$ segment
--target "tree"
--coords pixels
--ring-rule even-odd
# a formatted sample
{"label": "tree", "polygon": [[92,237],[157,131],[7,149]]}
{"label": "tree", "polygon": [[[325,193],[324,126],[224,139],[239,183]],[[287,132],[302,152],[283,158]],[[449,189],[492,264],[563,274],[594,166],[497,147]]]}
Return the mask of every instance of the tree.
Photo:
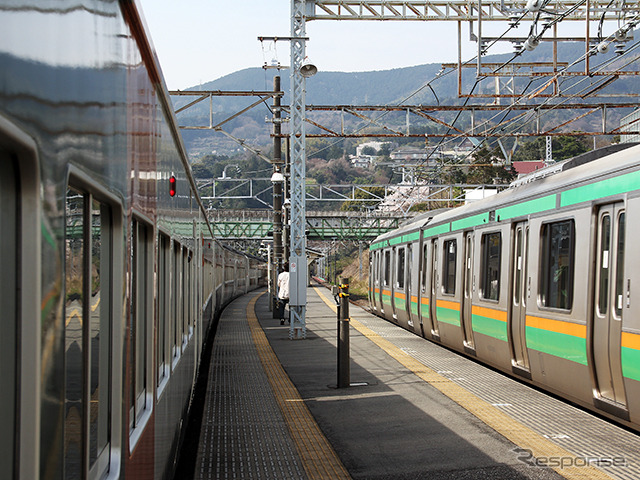
{"label": "tree", "polygon": [[365,199],[369,199],[377,197],[384,198],[385,194],[385,187],[365,187],[365,188],[356,190],[354,193],[354,200],[345,201],[340,208],[341,211],[360,211],[369,208],[374,209],[383,200],[365,201]]}
{"label": "tree", "polygon": [[[552,138],[552,154],[553,160],[558,161],[573,157],[589,151],[589,147],[585,141],[580,138],[573,136],[561,136]],[[518,148],[513,158],[514,161],[538,161],[546,159],[546,137],[539,137],[534,140],[528,141]]]}
{"label": "tree", "polygon": [[362,153],[364,155],[375,156],[377,153],[377,151],[371,146],[365,146],[364,148],[363,146]]}
{"label": "tree", "polygon": [[467,177],[467,182],[474,184],[492,184],[497,183],[501,184],[510,183],[515,177],[515,171],[505,169],[503,154],[498,146],[492,149],[485,145],[473,154],[473,161],[474,165],[470,168]]}

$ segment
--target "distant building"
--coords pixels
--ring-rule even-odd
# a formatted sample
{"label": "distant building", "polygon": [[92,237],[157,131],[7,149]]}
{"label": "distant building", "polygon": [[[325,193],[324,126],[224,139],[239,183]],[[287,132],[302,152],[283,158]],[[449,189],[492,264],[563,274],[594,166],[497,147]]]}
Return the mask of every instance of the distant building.
{"label": "distant building", "polygon": [[519,175],[525,175],[533,172],[544,167],[546,163],[543,161],[515,161],[511,163],[513,167]]}
{"label": "distant building", "polygon": [[390,157],[392,160],[401,161],[424,161],[433,158],[433,149],[428,149],[413,147],[401,147],[391,152]]}
{"label": "distant building", "polygon": [[631,134],[626,134],[623,132],[638,131],[640,128],[640,109],[636,109],[630,114],[622,118],[620,122],[621,128],[620,126],[621,133],[621,143],[627,143],[640,142],[640,135],[635,133]]}
{"label": "distant building", "polygon": [[369,155],[349,155],[350,161],[353,167],[358,168],[363,168],[367,169],[372,166],[376,157]]}

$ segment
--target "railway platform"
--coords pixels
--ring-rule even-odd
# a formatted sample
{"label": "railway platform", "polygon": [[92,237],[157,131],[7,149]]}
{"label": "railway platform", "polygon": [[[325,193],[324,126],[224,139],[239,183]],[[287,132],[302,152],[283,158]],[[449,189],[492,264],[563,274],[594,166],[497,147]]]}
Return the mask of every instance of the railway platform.
{"label": "railway platform", "polygon": [[640,479],[640,436],[410,333],[355,306],[351,306],[351,388],[337,389],[336,316],[333,298],[325,288],[315,285],[308,290],[307,340],[288,340],[289,327],[272,318],[264,289],[234,300],[222,313],[215,338],[195,466],[195,479],[247,478],[462,479]]}

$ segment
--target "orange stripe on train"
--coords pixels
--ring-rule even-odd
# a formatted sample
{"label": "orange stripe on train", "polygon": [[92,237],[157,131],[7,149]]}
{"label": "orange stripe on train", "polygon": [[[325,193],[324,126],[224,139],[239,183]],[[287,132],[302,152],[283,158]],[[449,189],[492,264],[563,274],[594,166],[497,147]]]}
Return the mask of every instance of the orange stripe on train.
{"label": "orange stripe on train", "polygon": [[584,325],[538,317],[526,315],[526,326],[536,328],[553,332],[565,334],[586,339],[586,333],[587,327]]}
{"label": "orange stripe on train", "polygon": [[484,317],[493,319],[504,322],[507,322],[507,313],[504,311],[497,310],[490,308],[478,306],[473,305],[472,308],[472,314]]}
{"label": "orange stripe on train", "polygon": [[459,311],[460,309],[460,303],[451,301],[437,299],[436,302],[436,306],[442,308],[447,308],[447,309]]}

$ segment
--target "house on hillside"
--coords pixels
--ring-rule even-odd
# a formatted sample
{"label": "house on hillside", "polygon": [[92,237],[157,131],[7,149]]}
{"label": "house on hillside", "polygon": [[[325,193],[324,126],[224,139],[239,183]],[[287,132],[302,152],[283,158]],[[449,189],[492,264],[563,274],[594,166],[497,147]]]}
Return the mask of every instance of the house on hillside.
{"label": "house on hillside", "polygon": [[429,148],[420,148],[408,146],[404,146],[406,147],[401,147],[391,152],[390,157],[391,159],[396,161],[419,162],[434,158],[433,149]]}
{"label": "house on hillside", "polygon": [[511,163],[513,167],[519,176],[525,175],[531,173],[544,167],[546,163],[543,161],[515,161]]}
{"label": "house on hillside", "polygon": [[375,156],[370,155],[348,155],[352,166],[356,168],[362,168],[366,169],[371,168],[374,163]]}

